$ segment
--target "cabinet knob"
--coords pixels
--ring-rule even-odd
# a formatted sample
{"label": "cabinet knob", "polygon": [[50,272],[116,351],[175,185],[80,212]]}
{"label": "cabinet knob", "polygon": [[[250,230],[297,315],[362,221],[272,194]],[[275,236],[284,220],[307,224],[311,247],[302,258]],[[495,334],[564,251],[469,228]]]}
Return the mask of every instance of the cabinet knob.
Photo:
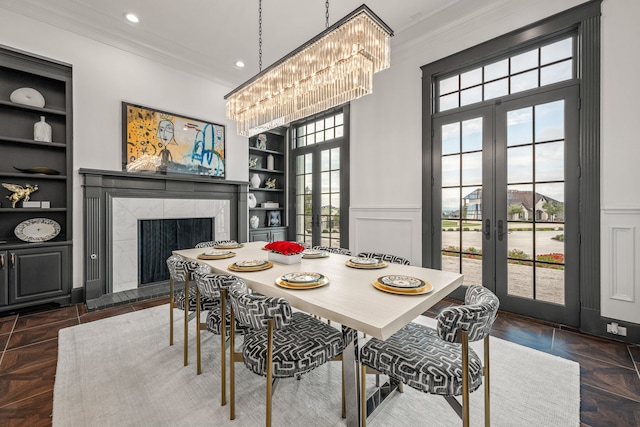
{"label": "cabinet knob", "polygon": [[90,257],[91,260],[95,260],[99,257],[96,256],[98,255],[94,253],[95,254],[91,254]]}

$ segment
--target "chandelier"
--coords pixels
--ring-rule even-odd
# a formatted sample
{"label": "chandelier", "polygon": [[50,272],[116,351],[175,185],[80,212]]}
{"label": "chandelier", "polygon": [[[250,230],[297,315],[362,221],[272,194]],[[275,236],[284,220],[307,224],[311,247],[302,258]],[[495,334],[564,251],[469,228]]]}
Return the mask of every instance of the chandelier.
{"label": "chandelier", "polygon": [[[245,136],[251,136],[334,107],[371,93],[373,84],[373,74],[390,66],[390,41],[393,31],[374,13],[366,5],[362,5],[339,21],[296,49],[226,95],[227,118],[237,121],[237,134]],[[328,22],[328,4],[327,0],[327,26]]]}

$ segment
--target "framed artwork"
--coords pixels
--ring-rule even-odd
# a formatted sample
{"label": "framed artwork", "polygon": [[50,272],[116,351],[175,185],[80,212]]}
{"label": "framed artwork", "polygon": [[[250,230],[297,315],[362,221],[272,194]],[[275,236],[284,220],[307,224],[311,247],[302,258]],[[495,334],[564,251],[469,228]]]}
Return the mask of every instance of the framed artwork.
{"label": "framed artwork", "polygon": [[145,172],[189,174],[225,178],[225,126],[147,107],[123,102],[122,106],[123,132],[123,170],[130,172]]}

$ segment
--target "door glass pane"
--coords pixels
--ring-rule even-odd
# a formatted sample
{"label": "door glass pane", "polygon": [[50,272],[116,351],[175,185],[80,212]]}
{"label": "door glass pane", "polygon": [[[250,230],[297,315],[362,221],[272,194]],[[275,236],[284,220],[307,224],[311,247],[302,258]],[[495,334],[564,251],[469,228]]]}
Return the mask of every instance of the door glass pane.
{"label": "door glass pane", "polygon": [[538,63],[538,48],[530,51],[511,57],[511,72],[512,74],[516,73],[533,68],[537,67]]}
{"label": "door glass pane", "polygon": [[533,109],[530,107],[507,112],[507,146],[511,146],[531,143],[533,140]]}
{"label": "door glass pane", "polygon": [[535,141],[538,142],[562,139],[564,138],[564,100],[538,105],[535,108]]}
{"label": "door glass pane", "polygon": [[464,274],[464,285],[482,284],[482,244],[481,221],[474,221],[464,220],[461,225],[462,247],[462,254],[461,258],[462,274]]}
{"label": "door glass pane", "polygon": [[459,88],[459,82],[458,75],[442,80],[440,80],[439,85],[439,93],[442,94],[451,93],[449,92],[457,91]]}
{"label": "door glass pane", "polygon": [[533,157],[532,146],[511,147],[507,148],[507,160],[508,164],[507,173],[507,177],[508,183],[519,183],[532,181],[533,177]]}
{"label": "door glass pane", "polygon": [[461,106],[463,106],[482,101],[482,87],[474,87],[472,88],[463,90],[460,94],[461,97],[460,102]]}
{"label": "door glass pane", "polygon": [[467,120],[462,122],[462,151],[473,151],[482,149],[482,118],[475,118],[477,119]]}
{"label": "door glass pane", "polygon": [[460,151],[460,125],[459,121],[454,123],[442,126],[442,155],[457,153]]}
{"label": "door glass pane", "polygon": [[473,153],[467,153],[462,155],[462,185],[482,185],[482,152],[477,152]]}
{"label": "door glass pane", "polygon": [[533,70],[531,71],[516,75],[511,77],[511,93],[515,93],[535,88],[538,86],[538,70]]}
{"label": "door glass pane", "polygon": [[497,79],[501,77],[505,77],[508,73],[508,59],[506,59],[487,65],[484,68],[484,80],[485,82]]}
{"label": "door glass pane", "polygon": [[454,186],[460,184],[460,155],[451,155],[449,156],[442,157],[442,186]]}
{"label": "door glass pane", "polygon": [[482,83],[482,68],[479,68],[460,74],[460,81],[461,89],[468,88]]}
{"label": "door glass pane", "polygon": [[541,68],[541,76],[540,74],[541,85],[546,85],[562,81],[568,80],[572,78],[572,72],[573,60],[568,60],[563,62],[551,65]]}
{"label": "door glass pane", "polygon": [[443,111],[459,107],[458,101],[459,97],[458,93],[457,92],[449,95],[441,96],[439,99],[439,111]]}
{"label": "door glass pane", "polygon": [[442,218],[460,218],[460,188],[442,188]]}
{"label": "door glass pane", "polygon": [[551,143],[536,144],[535,153],[535,173],[536,181],[562,181],[564,178],[564,141]]}
{"label": "door glass pane", "polygon": [[543,65],[563,59],[572,57],[573,45],[573,38],[568,38],[557,42],[556,42],[541,48],[541,65]]}
{"label": "door glass pane", "polygon": [[491,99],[506,95],[508,94],[508,80],[509,79],[506,78],[485,84],[484,97],[485,100]]}

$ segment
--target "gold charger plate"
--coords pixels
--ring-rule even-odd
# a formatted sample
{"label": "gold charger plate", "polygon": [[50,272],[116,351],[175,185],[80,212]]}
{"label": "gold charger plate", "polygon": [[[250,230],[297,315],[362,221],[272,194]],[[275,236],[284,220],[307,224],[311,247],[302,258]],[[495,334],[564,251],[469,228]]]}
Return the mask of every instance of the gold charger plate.
{"label": "gold charger plate", "polygon": [[230,258],[236,255],[236,253],[231,251],[227,251],[226,253],[222,254],[207,253],[207,252],[198,255],[197,257],[198,259],[207,260],[214,260]]}
{"label": "gold charger plate", "polygon": [[237,243],[233,244],[220,244],[213,247],[216,249],[233,249],[242,248],[244,245],[241,243]]}
{"label": "gold charger plate", "polygon": [[421,295],[429,293],[433,290],[433,287],[429,282],[420,281],[424,283],[424,286],[417,288],[400,288],[386,285],[382,283],[381,284],[379,279],[372,282],[372,285],[377,289],[384,292],[401,295]]}
{"label": "gold charger plate", "polygon": [[265,262],[261,264],[253,266],[243,266],[236,263],[230,264],[228,267],[229,270],[239,272],[248,272],[261,271],[266,270],[273,267],[273,263],[265,260]]}
{"label": "gold charger plate", "polygon": [[381,260],[378,264],[374,264],[370,265],[364,264],[354,263],[349,260],[348,259],[345,264],[350,267],[358,269],[377,269],[386,267],[388,265],[386,261]]}
{"label": "gold charger plate", "polygon": [[324,286],[328,284],[330,280],[326,276],[322,276],[322,278],[316,282],[306,283],[292,283],[283,281],[280,275],[275,281],[276,285],[288,289],[300,290],[307,289],[312,289]]}

